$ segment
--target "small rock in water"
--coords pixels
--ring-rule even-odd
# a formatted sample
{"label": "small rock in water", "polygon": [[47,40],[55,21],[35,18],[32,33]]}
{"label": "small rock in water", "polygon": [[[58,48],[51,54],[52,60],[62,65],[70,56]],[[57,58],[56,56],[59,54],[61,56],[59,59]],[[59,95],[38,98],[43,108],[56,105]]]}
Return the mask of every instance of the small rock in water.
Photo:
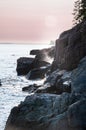
{"label": "small rock in water", "polygon": [[2,85],[1,82],[1,78],[0,81],[0,87]]}

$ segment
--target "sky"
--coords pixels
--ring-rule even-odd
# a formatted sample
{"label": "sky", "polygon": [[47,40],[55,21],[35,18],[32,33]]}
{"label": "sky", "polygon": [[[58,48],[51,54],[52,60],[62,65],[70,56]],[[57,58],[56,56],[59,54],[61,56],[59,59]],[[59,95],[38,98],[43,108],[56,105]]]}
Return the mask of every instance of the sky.
{"label": "sky", "polygon": [[72,16],[74,4],[74,0],[0,0],[0,42],[5,42],[28,43],[44,43],[57,39],[60,33],[71,28],[73,24],[73,14]]}

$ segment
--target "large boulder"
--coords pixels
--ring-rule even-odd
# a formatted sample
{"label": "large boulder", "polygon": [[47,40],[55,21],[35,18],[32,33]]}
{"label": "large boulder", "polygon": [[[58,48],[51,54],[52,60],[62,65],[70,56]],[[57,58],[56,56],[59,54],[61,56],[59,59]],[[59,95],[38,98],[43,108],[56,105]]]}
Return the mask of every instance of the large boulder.
{"label": "large boulder", "polygon": [[70,30],[66,31],[60,35],[59,39],[56,40],[55,58],[52,66],[52,70],[54,70],[58,68],[59,67],[61,69],[71,70],[77,67],[78,64],[81,59],[85,56],[86,56],[86,21],[84,22],[83,22],[74,27]]}
{"label": "large boulder", "polygon": [[40,60],[33,58],[22,57],[18,59],[17,62],[17,68],[16,68],[18,76],[19,75],[25,75],[30,71],[33,69],[38,68],[49,65],[51,64],[45,61],[43,61],[39,59]]}
{"label": "large boulder", "polygon": [[22,57],[18,59],[17,62],[17,68],[16,68],[18,76],[19,75],[25,75],[31,70],[32,66],[31,65],[34,59],[35,58],[33,58]]}

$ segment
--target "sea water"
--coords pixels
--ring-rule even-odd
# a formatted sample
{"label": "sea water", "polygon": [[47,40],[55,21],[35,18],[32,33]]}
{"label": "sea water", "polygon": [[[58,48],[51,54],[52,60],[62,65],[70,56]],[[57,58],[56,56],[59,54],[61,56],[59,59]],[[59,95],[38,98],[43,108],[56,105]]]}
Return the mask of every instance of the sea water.
{"label": "sea water", "polygon": [[17,59],[21,57],[29,57],[30,50],[34,49],[38,49],[47,48],[50,46],[48,45],[40,45],[18,44],[0,44],[0,77],[2,85],[1,87],[0,85],[0,130],[4,130],[6,122],[7,119],[10,113],[11,109],[15,106],[16,106],[22,101],[23,101],[28,94],[29,93],[22,92],[22,87],[24,87],[28,85],[33,83],[33,81],[26,80],[25,77],[19,76],[17,76],[16,69],[17,63]]}

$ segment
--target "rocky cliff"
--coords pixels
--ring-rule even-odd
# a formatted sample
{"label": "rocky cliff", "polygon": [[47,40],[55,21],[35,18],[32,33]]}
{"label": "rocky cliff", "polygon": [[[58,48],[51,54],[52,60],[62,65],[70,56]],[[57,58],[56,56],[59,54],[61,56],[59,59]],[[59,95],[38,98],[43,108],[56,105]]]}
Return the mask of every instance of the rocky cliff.
{"label": "rocky cliff", "polygon": [[86,57],[82,59],[77,69],[76,69],[72,71],[71,80],[72,84],[71,85],[71,92],[70,94],[65,92],[60,95],[52,94],[34,94],[30,96],[26,97],[25,101],[21,102],[21,104],[16,107],[13,108],[8,119],[5,130],[45,130],[85,130],[86,128]]}
{"label": "rocky cliff", "polygon": [[[12,109],[7,121],[6,125],[5,130],[85,130],[86,128],[86,29],[86,22],[85,22],[78,25],[70,30],[63,33],[62,33],[60,37],[56,42],[55,56],[54,61],[52,66],[52,70],[53,72],[49,74],[47,79],[41,88],[45,87],[45,90],[41,90],[40,93],[36,93],[37,91],[33,94],[29,96],[25,97],[27,98],[17,106]],[[65,82],[69,82],[68,86],[64,84]],[[67,71],[67,70],[72,70],[68,72]],[[38,53],[38,51],[35,52]],[[65,70],[62,69],[67,69]]]}
{"label": "rocky cliff", "polygon": [[58,66],[61,69],[71,70],[77,67],[78,64],[82,57],[83,58],[86,54],[86,21],[84,22],[83,22],[80,24],[79,24],[73,28],[69,30],[64,32],[60,35],[59,39],[56,40],[56,49],[55,58],[53,64],[52,70],[55,70]]}

